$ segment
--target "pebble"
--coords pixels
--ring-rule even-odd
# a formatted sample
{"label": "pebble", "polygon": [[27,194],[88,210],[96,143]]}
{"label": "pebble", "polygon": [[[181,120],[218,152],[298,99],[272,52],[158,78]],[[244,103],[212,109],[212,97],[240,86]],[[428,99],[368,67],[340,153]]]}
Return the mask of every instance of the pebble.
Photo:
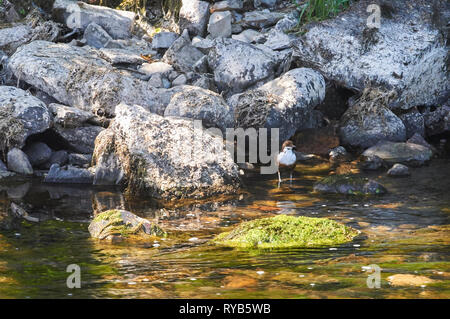
{"label": "pebble", "polygon": [[266,272],[262,271],[257,271],[257,272],[258,275],[262,275]]}
{"label": "pebble", "polygon": [[187,241],[193,242],[198,240],[198,238],[197,237],[193,237],[191,238]]}

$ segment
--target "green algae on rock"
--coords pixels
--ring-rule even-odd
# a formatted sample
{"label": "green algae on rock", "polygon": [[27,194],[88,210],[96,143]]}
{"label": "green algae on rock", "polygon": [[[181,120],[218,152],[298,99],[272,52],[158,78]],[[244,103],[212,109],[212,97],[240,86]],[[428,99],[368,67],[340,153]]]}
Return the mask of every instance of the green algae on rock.
{"label": "green algae on rock", "polygon": [[133,235],[137,235],[139,236],[146,235],[164,237],[166,236],[166,232],[156,225],[145,219],[139,217],[130,212],[123,210],[108,210],[97,215],[92,221],[88,228],[92,237],[100,239],[117,236],[122,237],[127,237]]}
{"label": "green algae on rock", "polygon": [[284,248],[313,247],[342,244],[350,241],[360,233],[356,230],[329,219],[323,218],[315,218],[300,216],[299,217],[283,215],[259,219],[242,223],[232,231],[220,234],[212,241],[214,244],[231,247],[252,248]]}
{"label": "green algae on rock", "polygon": [[334,193],[345,194],[358,195],[379,194],[383,194],[387,192],[386,188],[379,183],[373,180],[356,175],[348,174],[338,174],[336,175],[331,175],[322,179],[314,184],[314,191],[324,193]]}

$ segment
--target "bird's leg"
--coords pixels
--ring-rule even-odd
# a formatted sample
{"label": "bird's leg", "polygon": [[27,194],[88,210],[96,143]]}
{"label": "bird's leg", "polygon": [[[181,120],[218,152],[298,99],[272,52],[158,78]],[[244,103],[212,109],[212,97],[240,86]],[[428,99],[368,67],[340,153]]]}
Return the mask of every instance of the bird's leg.
{"label": "bird's leg", "polygon": [[291,170],[290,177],[290,183],[292,186],[292,176],[293,174]]}
{"label": "bird's leg", "polygon": [[278,171],[278,175],[279,183],[281,183],[282,179],[281,181],[280,171]]}

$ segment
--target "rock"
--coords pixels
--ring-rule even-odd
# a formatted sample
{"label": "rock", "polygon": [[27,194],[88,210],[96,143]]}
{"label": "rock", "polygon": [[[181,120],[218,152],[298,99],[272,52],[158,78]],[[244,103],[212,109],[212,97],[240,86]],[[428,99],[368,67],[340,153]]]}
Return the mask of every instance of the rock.
{"label": "rock", "polygon": [[198,37],[194,37],[191,43],[192,43],[192,45],[203,53],[207,54],[211,48],[212,49],[215,45],[215,41],[209,38],[205,39]]}
{"label": "rock", "polygon": [[201,88],[212,91],[216,93],[218,91],[213,78],[209,76],[202,74],[199,78],[192,83],[192,86],[200,87]]}
{"label": "rock", "polygon": [[233,128],[233,111],[219,94],[204,89],[193,87],[189,87],[173,96],[165,111],[164,116],[169,116],[182,117],[200,120],[205,127],[216,127],[221,129],[224,134],[226,128]]}
{"label": "rock", "polygon": [[204,36],[209,15],[209,3],[205,1],[193,0],[182,0],[182,5],[179,14],[179,25],[181,30],[187,29],[191,34],[195,35]]}
{"label": "rock", "polygon": [[431,136],[441,134],[450,131],[450,107],[448,104],[433,110],[435,111],[426,110],[424,114],[423,113],[425,123],[426,131],[427,135]]}
{"label": "rock", "polygon": [[215,12],[210,16],[208,25],[207,29],[210,34],[211,38],[227,38],[231,36],[232,32],[231,28],[232,16],[229,11],[224,11],[222,12]]}
{"label": "rock", "polygon": [[337,162],[344,161],[348,160],[350,156],[349,155],[345,148],[341,146],[339,146],[329,150],[329,160],[332,162]]}
{"label": "rock", "polygon": [[192,45],[188,35],[186,32],[183,32],[182,36],[179,37],[166,52],[163,57],[162,61],[166,63],[170,64],[178,71],[183,72],[187,72],[192,71],[192,67],[198,60],[204,56],[204,54]]}
{"label": "rock", "polygon": [[380,142],[376,145],[370,148],[363,152],[362,156],[370,156],[375,155],[379,157],[384,161],[392,165],[396,163],[401,163],[406,165],[415,166],[420,166],[424,164],[430,160],[432,156],[432,151],[428,148],[421,145],[409,143]]}
{"label": "rock", "polygon": [[353,3],[345,12],[334,19],[308,25],[306,34],[296,41],[294,54],[304,65],[315,65],[325,77],[351,89],[363,90],[368,82],[375,86],[385,90],[395,90],[398,94],[388,107],[408,109],[414,106],[435,104],[439,96],[448,89],[448,79],[446,61],[448,52],[442,34],[429,17],[445,9],[434,9],[430,2],[401,0],[389,3],[385,9],[395,13],[387,18],[382,17],[380,28],[369,28],[367,24],[368,14],[366,10],[373,1],[364,0]]}
{"label": "rock", "polygon": [[168,49],[176,40],[179,36],[177,33],[171,32],[159,32],[154,35],[152,41],[152,48],[156,50],[159,49]]}
{"label": "rock", "polygon": [[25,209],[18,205],[14,203],[11,203],[11,211],[13,216],[17,218],[22,218],[30,222],[39,222],[41,221],[39,217],[34,217],[29,214]]}
{"label": "rock", "polygon": [[121,104],[117,106],[116,117],[108,129],[101,133],[97,139],[93,162],[96,166],[96,184],[106,184],[99,176],[103,175],[108,176],[109,180],[118,180],[121,174],[125,177],[121,183],[126,182],[128,192],[135,193],[144,193],[151,196],[164,199],[175,198],[203,198],[219,194],[235,194],[240,184],[238,169],[229,153],[223,150],[222,137],[213,137],[210,133],[194,127],[192,120],[167,118],[148,112],[142,107],[136,105],[132,106]]}
{"label": "rock", "polygon": [[235,127],[240,127],[245,128],[252,127],[279,128],[279,137],[281,142],[292,137],[297,130],[317,127],[321,120],[313,108],[324,99],[325,93],[325,81],[319,73],[313,70],[305,68],[297,68],[286,73],[282,76],[265,84],[257,89],[247,91],[243,93],[232,96],[228,101],[233,108],[235,113]]}
{"label": "rock", "polygon": [[221,38],[215,40],[216,45],[210,51],[208,55],[208,62],[210,67],[214,70],[214,74],[217,87],[221,91],[230,91],[230,93],[239,93],[256,83],[269,80],[283,71],[283,57],[270,49],[265,50],[244,42],[227,38]]}
{"label": "rock", "polygon": [[92,160],[92,155],[88,154],[79,154],[73,153],[68,155],[68,163],[73,166],[84,167],[89,167]]}
{"label": "rock", "polygon": [[152,75],[148,81],[148,83],[152,86],[156,88],[161,88],[164,86],[163,81],[163,79],[161,73],[156,73]]}
{"label": "rock", "polygon": [[139,103],[147,109],[158,114],[162,114],[171,97],[178,89],[156,89],[146,82],[127,75],[117,70],[99,56],[98,51],[87,47],[75,47],[65,44],[58,44],[42,41],[35,41],[20,48],[10,59],[9,66],[16,77],[41,90],[57,99],[60,103],[91,112],[100,116],[110,117],[114,116],[114,107],[122,101]]}
{"label": "rock", "polygon": [[319,181],[314,184],[314,191],[322,193],[334,193],[345,194],[358,195],[379,194],[383,194],[388,191],[382,185],[375,181],[359,176],[344,174],[346,175],[331,175]]}
{"label": "rock", "polygon": [[60,166],[64,166],[68,161],[68,155],[67,151],[63,150],[61,150],[53,152],[50,158],[47,163],[41,166],[46,169],[50,169],[50,168],[53,164],[57,164]]}
{"label": "rock", "polygon": [[329,154],[329,150],[339,146],[340,143],[335,128],[331,126],[326,127],[306,129],[298,130],[295,134],[292,139],[296,148],[296,150],[307,154],[313,154],[325,156]]}
{"label": "rock", "polygon": [[45,104],[37,98],[33,97],[30,93],[14,87],[8,86],[0,86],[0,149],[12,147],[22,148],[25,144],[26,139],[31,135],[40,133],[48,129],[51,124],[51,116]]}
{"label": "rock", "polygon": [[239,0],[222,0],[224,1],[215,2],[211,7],[210,11],[214,13],[215,12],[225,11],[238,10],[238,11],[243,9],[243,2],[245,1]]}
{"label": "rock", "polygon": [[262,6],[269,8],[273,8],[277,4],[278,0],[254,0],[253,3],[255,8],[258,8]]}
{"label": "rock", "polygon": [[130,212],[123,210],[111,210],[100,213],[96,216],[89,225],[88,229],[92,237],[100,239],[110,239],[114,236],[127,237],[134,235],[135,236],[154,236],[165,237],[166,235],[165,231],[153,223],[145,219],[141,218]]}
{"label": "rock", "polygon": [[56,126],[52,129],[69,145],[70,149],[78,153],[89,154],[93,152],[95,144],[95,140],[99,133],[104,130],[102,127],[96,126],[86,126],[74,128],[64,128],[60,126]]}
{"label": "rock", "polygon": [[279,215],[274,217],[264,218],[243,222],[230,232],[226,232],[218,235],[212,242],[217,245],[223,246],[247,248],[268,248],[321,247],[331,245],[339,245],[353,240],[359,233],[357,230],[326,218],[314,218],[302,216],[297,217],[295,216]]}
{"label": "rock", "polygon": [[272,12],[268,10],[262,10],[260,11],[253,11],[245,13],[243,19],[243,25],[247,27],[260,28],[266,28],[274,25],[280,20],[284,17],[284,14],[277,12]]}
{"label": "rock", "polygon": [[51,158],[52,154],[52,150],[44,143],[40,142],[36,142],[26,146],[23,150],[24,152],[27,156],[29,160],[29,161],[33,167],[37,167],[45,163]]}
{"label": "rock", "polygon": [[76,2],[68,0],[55,0],[53,8],[53,18],[58,22],[66,24],[69,28],[86,30],[91,23],[94,23],[102,27],[109,35],[115,39],[125,39],[131,37],[131,32],[133,28],[136,14],[132,12],[112,9],[105,6],[98,6],[90,5],[80,1]]}
{"label": "rock", "polygon": [[386,166],[385,165],[384,160],[379,157],[375,155],[370,155],[368,156],[362,156],[362,160],[360,164],[360,167],[364,170],[377,170]]}
{"label": "rock", "polygon": [[50,169],[44,180],[44,183],[54,183],[77,184],[93,184],[94,174],[87,169],[77,168],[71,166],[67,166],[61,167],[57,164],[53,164]]}
{"label": "rock", "polygon": [[142,65],[145,60],[141,56],[141,55],[134,52],[126,49],[116,48],[103,48],[99,50],[102,57],[106,60],[112,64],[129,64]]}
{"label": "rock", "polygon": [[208,73],[209,71],[209,67],[208,63],[207,56],[204,56],[198,60],[193,66],[193,70],[196,72],[203,73]]}
{"label": "rock", "polygon": [[405,126],[406,130],[406,138],[410,138],[411,137],[415,134],[417,133],[424,137],[425,133],[425,129],[424,118],[422,114],[415,108],[412,109],[405,113],[403,113],[398,116],[402,121]]}
{"label": "rock", "polygon": [[113,40],[113,39],[102,27],[95,23],[92,23],[87,26],[85,31],[84,34],[84,38],[87,44],[88,45],[98,49],[100,48],[104,48],[108,43],[109,42]]}
{"label": "rock", "polygon": [[438,152],[437,151],[433,146],[426,142],[422,135],[415,133],[411,138],[407,140],[407,144],[408,143],[416,144],[424,146],[428,148],[434,152]]}
{"label": "rock", "polygon": [[185,75],[183,74],[182,74],[177,77],[177,78],[173,80],[172,84],[173,86],[184,85],[187,83],[187,79]]}
{"label": "rock", "polygon": [[55,103],[53,103],[48,106],[48,108],[53,115],[53,120],[54,124],[59,125],[65,128],[73,128],[81,126],[88,121],[94,118],[94,114],[76,108],[63,105]]}
{"label": "rock", "polygon": [[26,154],[19,149],[17,148],[12,148],[7,154],[7,160],[8,170],[9,170],[16,173],[26,175],[31,175],[33,174],[33,170],[32,166],[29,161]]}
{"label": "rock", "polygon": [[361,147],[366,148],[374,145],[381,141],[406,141],[406,130],[403,123],[392,111],[387,108],[388,93],[385,93],[375,90],[366,89],[358,102],[348,108],[340,120],[340,137],[343,144],[355,147]]}
{"label": "rock", "polygon": [[3,0],[0,4],[0,24],[5,23],[10,23],[17,22],[21,19],[15,8],[13,4],[7,0]]}
{"label": "rock", "polygon": [[254,43],[258,39],[261,37],[261,33],[255,30],[249,29],[247,29],[236,35],[232,35],[232,39],[237,40],[248,43]]}
{"label": "rock", "polygon": [[173,67],[169,64],[162,62],[154,62],[152,63],[144,63],[139,69],[140,72],[144,73],[148,76],[150,77],[155,74],[158,73],[164,76],[166,76],[173,71]]}
{"label": "rock", "polygon": [[409,274],[397,274],[395,275],[390,276],[387,278],[391,286],[415,286],[419,287],[425,285],[435,283],[436,281],[427,277]]}
{"label": "rock", "polygon": [[390,176],[406,176],[410,175],[409,168],[406,166],[402,164],[396,163],[398,164],[395,164],[388,170],[387,174]]}
{"label": "rock", "polygon": [[263,44],[273,50],[283,50],[291,47],[291,41],[292,41],[297,38],[293,35],[289,34],[287,34],[283,31],[271,31],[267,36],[267,41]]}

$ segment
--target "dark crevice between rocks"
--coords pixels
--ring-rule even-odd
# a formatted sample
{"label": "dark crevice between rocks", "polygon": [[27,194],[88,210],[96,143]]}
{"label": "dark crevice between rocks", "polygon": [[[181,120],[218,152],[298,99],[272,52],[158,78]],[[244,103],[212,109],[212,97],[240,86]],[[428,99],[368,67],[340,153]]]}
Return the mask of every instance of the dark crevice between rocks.
{"label": "dark crevice between rocks", "polygon": [[441,158],[450,158],[450,132],[446,132],[439,134],[428,137],[428,142],[435,147],[438,151],[438,156]]}
{"label": "dark crevice between rocks", "polygon": [[356,97],[358,93],[352,90],[346,88],[340,85],[333,81],[327,81],[326,88],[326,93],[324,101],[315,108],[319,111],[324,115],[326,121],[339,121],[342,116],[349,107],[348,99]]}
{"label": "dark crevice between rocks", "polygon": [[75,151],[64,139],[51,129],[49,129],[41,133],[32,135],[31,136],[27,138],[26,145],[30,145],[37,142],[41,142],[46,144],[48,146],[53,150],[55,151],[64,150]]}

